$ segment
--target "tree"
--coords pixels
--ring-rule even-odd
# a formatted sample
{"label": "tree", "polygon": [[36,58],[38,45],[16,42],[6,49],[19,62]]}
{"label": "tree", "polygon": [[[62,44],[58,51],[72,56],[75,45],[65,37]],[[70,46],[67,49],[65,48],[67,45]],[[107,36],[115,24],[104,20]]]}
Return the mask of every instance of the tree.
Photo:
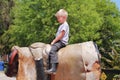
{"label": "tree", "polygon": [[[5,48],[10,48],[6,46],[9,46],[7,45],[3,45],[2,41],[1,40],[2,38],[1,37],[9,28],[9,26],[11,23],[10,11],[11,9],[14,5],[13,0],[0,0],[0,54],[5,52],[6,54],[6,49],[4,50],[3,51],[4,47],[5,46],[7,47]],[[3,43],[5,44],[8,42],[4,43],[6,42]],[[5,37],[6,37],[6,36],[5,35]],[[6,40],[5,39],[5,41],[6,41]]]}
{"label": "tree", "polygon": [[120,64],[119,66],[120,60],[120,55],[112,46],[111,50],[112,48],[112,52],[107,52],[106,56],[105,54],[103,58],[102,56],[102,61],[104,62],[103,67],[106,68],[116,69],[120,69]]}
{"label": "tree", "polygon": [[[110,47],[112,46],[112,42],[115,40],[120,38],[119,34],[120,26],[119,22],[120,18],[120,13],[116,6],[115,7],[115,3],[111,2],[108,0],[104,0],[100,1],[102,0],[98,0],[96,1],[97,7],[97,12],[101,14],[100,15],[102,18],[102,25],[99,26],[101,27],[99,31],[100,33],[100,39],[99,39],[101,43],[102,48],[103,46],[108,52],[111,48]],[[109,45],[109,49],[108,47]]]}
{"label": "tree", "polygon": [[[120,33],[119,29],[120,31],[120,25],[118,21],[120,20],[120,12],[115,5],[115,3],[111,2],[108,0],[102,0],[102,2],[99,0],[97,2],[96,0],[97,7],[98,5],[97,10],[97,12],[100,13],[100,16],[103,17],[103,21],[101,27],[99,31],[100,33],[100,40],[99,38],[100,43],[99,48],[102,55],[102,64],[106,65],[103,67],[112,68],[116,67],[116,62],[117,64],[119,62],[119,53],[120,55],[119,50],[120,52],[119,48],[118,50],[119,46],[115,46],[117,45],[113,43],[117,41],[120,39],[119,33]],[[100,1],[101,3],[100,5]],[[117,55],[118,57],[116,57]]]}
{"label": "tree", "polygon": [[13,5],[13,1],[11,0],[1,0],[0,3],[0,36],[5,32],[3,31],[8,30],[10,23],[10,10]]}
{"label": "tree", "polygon": [[[13,31],[14,33],[9,36],[15,37],[16,41],[15,41],[12,39],[14,42],[18,42],[18,44],[16,45],[26,46],[36,41],[40,41],[48,43],[52,41],[51,40],[55,37],[53,37],[56,30],[53,26],[58,26],[58,22],[57,24],[54,14],[61,8],[65,8],[69,13],[69,16],[68,21],[70,24],[71,29],[70,27],[71,32],[70,37],[70,43],[83,42],[83,41],[94,40],[99,38],[99,33],[96,33],[99,28],[99,24],[101,24],[101,19],[98,13],[94,10],[95,8],[93,1],[94,0],[89,0],[89,1],[90,4],[86,3],[88,2],[88,0],[83,1],[65,1],[67,2],[55,0],[53,2],[45,0],[28,1],[26,0],[16,0],[15,2],[16,6],[13,9],[12,15],[14,15],[15,19],[13,20],[14,24],[15,25],[11,25],[12,29],[14,27]],[[80,3],[79,5],[76,3]],[[13,30],[11,29],[9,30],[11,30],[10,32]],[[87,9],[82,9],[85,8]],[[15,28],[15,32],[14,30]],[[91,14],[93,15],[90,15]],[[17,37],[18,36],[20,37]],[[20,40],[22,41],[19,41]]]}

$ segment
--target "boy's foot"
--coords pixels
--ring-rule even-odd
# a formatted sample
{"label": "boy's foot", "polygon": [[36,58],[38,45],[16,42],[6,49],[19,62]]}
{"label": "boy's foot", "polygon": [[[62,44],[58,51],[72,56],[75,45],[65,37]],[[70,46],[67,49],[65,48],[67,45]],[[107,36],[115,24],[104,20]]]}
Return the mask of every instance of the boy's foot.
{"label": "boy's foot", "polygon": [[52,68],[48,70],[44,71],[48,74],[51,74],[56,73],[57,63],[53,63],[52,66]]}
{"label": "boy's foot", "polygon": [[57,73],[55,72],[51,72],[47,70],[44,72],[47,74],[51,74],[55,75]]}

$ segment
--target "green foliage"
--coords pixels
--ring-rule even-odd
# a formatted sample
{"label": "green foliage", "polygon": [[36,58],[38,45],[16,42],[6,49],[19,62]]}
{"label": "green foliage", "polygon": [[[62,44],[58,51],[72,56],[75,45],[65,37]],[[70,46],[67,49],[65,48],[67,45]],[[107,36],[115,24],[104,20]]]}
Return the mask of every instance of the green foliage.
{"label": "green foliage", "polygon": [[120,79],[120,75],[115,75],[113,79],[114,80],[119,80]]}
{"label": "green foliage", "polygon": [[9,14],[11,6],[10,5],[12,4],[12,0],[9,0],[9,2],[6,0],[0,0],[0,37],[4,32],[4,31],[8,29],[10,20],[10,18]]}
{"label": "green foliage", "polygon": [[11,22],[10,14],[10,10],[14,4],[13,0],[0,0],[0,47],[0,54],[5,53],[9,50],[6,49],[11,47],[8,47],[9,45],[8,46],[6,42],[7,40],[7,42],[10,41],[5,39],[8,37],[6,36],[4,36],[4,37],[5,38],[2,42],[1,40],[3,37],[2,37],[1,36],[5,34],[3,33],[6,33],[9,28],[9,26]]}
{"label": "green foliage", "polygon": [[[80,2],[75,1],[72,5],[68,6],[70,7],[70,10],[68,10],[70,15],[70,17],[68,21],[70,23],[71,33],[70,39],[70,43],[82,42],[84,41],[95,40],[99,39],[99,33],[97,32],[100,28],[101,22],[102,24],[102,19],[96,11],[95,9],[96,7],[95,2],[93,0],[89,0],[89,2],[88,4],[88,0],[84,0],[86,1],[78,1]],[[75,5],[73,4],[78,4],[79,2],[79,5]]]}
{"label": "green foliage", "polygon": [[104,64],[103,68],[104,67],[109,68],[115,68],[119,69],[120,67],[119,67],[120,65],[118,65],[120,61],[119,58],[120,57],[119,53],[120,55],[119,50],[120,52],[119,46],[115,46],[117,45],[113,43],[116,43],[117,40],[117,43],[120,38],[119,34],[120,32],[120,25],[118,21],[120,20],[120,11],[116,8],[115,4],[111,2],[108,0],[102,0],[102,4],[98,3],[100,2],[99,0],[95,2],[97,2],[97,12],[101,14],[99,15],[103,17],[103,21],[99,32],[100,32],[100,40],[99,38],[100,43],[99,47],[100,51],[102,54],[102,64]]}
{"label": "green foliage", "polygon": [[102,61],[105,63],[104,66],[105,64],[104,68],[118,69],[120,69],[120,63],[119,65],[120,61],[120,55],[114,48],[110,48],[112,49],[112,52],[110,52],[106,53],[104,57],[102,57]]}
{"label": "green foliage", "polygon": [[[97,4],[97,12],[101,14],[100,15],[103,19],[103,20],[100,31],[100,36],[101,46],[104,47],[108,52],[111,46],[112,46],[112,42],[117,39],[120,39],[119,32],[120,34],[119,29],[120,31],[120,25],[118,21],[120,20],[120,13],[118,9],[116,8],[115,4],[114,4],[108,0],[102,0],[102,4],[99,3],[100,0],[98,0],[98,3],[96,0]],[[109,49],[108,47],[109,45]]]}
{"label": "green foliage", "polygon": [[[39,41],[50,43],[53,38],[54,38],[55,32],[57,29],[58,24],[54,15],[60,8],[64,8],[68,11],[69,15],[68,22],[70,26],[70,41],[68,42],[72,43],[81,42],[91,40],[97,40],[99,37],[99,33],[96,32],[100,29],[101,19],[99,15],[96,11],[95,8],[97,7],[93,4],[95,4],[93,0],[89,0],[89,2],[88,4],[88,0],[82,1],[61,1],[55,0],[51,2],[52,1],[42,0],[33,1],[27,0],[15,0],[15,7],[12,9],[11,14],[11,15],[15,17],[15,19],[13,19],[14,24],[10,26],[16,28],[16,29],[12,31],[16,33],[11,34],[10,36],[16,37],[16,41],[12,40],[15,42],[17,41],[20,44],[16,44],[22,46],[26,46],[34,42]],[[80,3],[79,5],[76,3]],[[17,37],[18,36],[20,37]],[[20,40],[22,41],[19,41]]]}

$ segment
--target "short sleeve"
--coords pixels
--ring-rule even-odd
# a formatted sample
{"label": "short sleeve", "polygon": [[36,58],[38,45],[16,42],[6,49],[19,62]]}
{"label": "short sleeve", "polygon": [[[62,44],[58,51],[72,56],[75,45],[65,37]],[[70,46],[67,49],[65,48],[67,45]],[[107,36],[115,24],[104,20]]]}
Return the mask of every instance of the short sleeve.
{"label": "short sleeve", "polygon": [[66,33],[67,29],[67,25],[65,24],[64,24],[61,29],[62,32],[64,30]]}

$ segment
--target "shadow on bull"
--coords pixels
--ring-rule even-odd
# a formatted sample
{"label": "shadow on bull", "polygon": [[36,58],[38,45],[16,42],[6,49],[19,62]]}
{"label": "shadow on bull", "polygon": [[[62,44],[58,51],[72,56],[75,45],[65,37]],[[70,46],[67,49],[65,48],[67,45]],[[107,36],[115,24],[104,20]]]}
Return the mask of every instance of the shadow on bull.
{"label": "shadow on bull", "polygon": [[72,44],[67,46],[63,48],[58,51],[58,58],[59,62],[56,73],[54,76],[54,78],[49,78],[45,71],[48,67],[48,65],[47,63],[49,58],[48,55],[51,48],[52,47],[48,44],[38,42],[34,43],[28,47],[23,47],[13,46],[11,55],[10,56],[7,70],[6,70],[5,74],[10,77],[15,76],[17,80],[99,80],[100,78],[101,71],[100,64],[99,52],[97,46],[93,43],[95,42],[90,41],[89,42],[85,42],[76,44]]}

